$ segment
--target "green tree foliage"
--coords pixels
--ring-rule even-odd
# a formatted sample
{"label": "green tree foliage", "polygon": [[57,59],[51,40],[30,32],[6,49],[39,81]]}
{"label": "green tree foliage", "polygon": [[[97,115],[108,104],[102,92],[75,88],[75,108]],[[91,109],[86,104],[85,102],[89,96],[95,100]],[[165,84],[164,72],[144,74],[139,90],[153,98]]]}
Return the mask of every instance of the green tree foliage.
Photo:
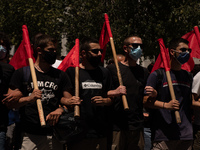
{"label": "green tree foliage", "polygon": [[1,9],[3,9],[3,15],[1,14],[3,17],[2,21],[0,24],[2,30],[6,33],[10,35],[14,44],[18,44],[21,42],[22,36],[22,25],[26,24],[28,28],[29,32],[30,38],[39,32],[49,34],[53,36],[55,36],[59,38],[62,31],[63,24],[60,20],[63,14],[64,9],[62,0],[27,0],[29,1],[23,0],[1,0]]}
{"label": "green tree foliage", "polygon": [[[62,33],[67,33],[68,42],[67,46],[70,50],[73,46],[76,38],[82,39],[85,36],[89,36],[99,38],[104,21],[104,13],[108,14],[116,49],[117,53],[122,53],[123,40],[127,36],[135,34],[141,36],[145,45],[144,52],[145,56],[151,56],[159,54],[159,48],[157,40],[159,38],[163,38],[166,45],[173,38],[180,37],[193,29],[193,27],[200,24],[199,20],[200,16],[200,3],[196,0],[171,1],[165,0],[130,0],[126,1],[116,0],[45,0],[31,0],[27,1],[23,0],[0,0],[0,11],[4,13],[0,13],[0,25],[1,29],[12,37],[12,41],[16,44],[20,42],[22,33],[21,28],[23,24],[27,25],[31,37],[38,32],[46,33],[55,36],[60,39]],[[110,45],[108,43],[106,58],[112,57]]]}
{"label": "green tree foliage", "polygon": [[[78,1],[68,1],[67,4],[70,8],[67,13],[65,17],[66,31],[68,33],[69,41],[73,39],[82,37],[83,36],[94,36],[97,38],[99,38],[100,33],[104,20],[103,14],[106,12],[108,14],[117,53],[122,53],[123,40],[126,36],[133,35],[138,35],[142,37],[145,46],[144,51],[145,56],[151,56],[159,54],[159,46],[157,40],[159,38],[163,38],[165,42],[166,46],[169,41],[173,38],[180,37],[193,29],[194,26],[199,25],[200,12],[199,7],[200,3],[196,1],[188,0],[181,3],[177,1],[159,0],[131,0],[127,1],[115,0],[107,0],[101,1],[91,0],[84,1],[80,0]],[[108,46],[107,54],[107,58],[112,56],[110,46]]]}

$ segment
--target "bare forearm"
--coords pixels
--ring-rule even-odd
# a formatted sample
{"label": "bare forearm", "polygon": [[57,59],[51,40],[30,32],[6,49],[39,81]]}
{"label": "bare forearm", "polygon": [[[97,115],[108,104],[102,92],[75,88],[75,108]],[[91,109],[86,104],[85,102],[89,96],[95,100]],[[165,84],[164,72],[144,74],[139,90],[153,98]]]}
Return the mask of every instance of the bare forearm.
{"label": "bare forearm", "polygon": [[156,109],[163,109],[174,110],[178,110],[180,105],[179,101],[174,99],[169,101],[170,102],[165,102],[157,100],[155,99],[157,98],[148,97],[150,96],[145,96],[143,102],[145,107]]}
{"label": "bare forearm", "polygon": [[30,98],[28,95],[27,97],[23,97],[18,100],[19,101],[14,101],[6,104],[8,108],[16,108],[17,109],[29,103],[30,103]]}
{"label": "bare forearm", "polygon": [[198,99],[198,95],[194,93],[192,95],[192,108],[195,109],[200,109],[200,99]]}
{"label": "bare forearm", "polygon": [[159,101],[155,99],[157,98],[153,98],[148,96],[144,96],[143,102],[145,107],[155,109],[159,109],[164,108],[166,104],[164,103],[166,102]]}

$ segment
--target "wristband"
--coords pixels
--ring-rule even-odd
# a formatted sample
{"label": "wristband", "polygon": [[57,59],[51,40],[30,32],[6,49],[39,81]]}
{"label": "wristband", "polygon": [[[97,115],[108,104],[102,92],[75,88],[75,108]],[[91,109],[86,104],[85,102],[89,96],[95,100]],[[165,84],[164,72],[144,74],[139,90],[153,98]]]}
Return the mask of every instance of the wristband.
{"label": "wristband", "polygon": [[164,106],[165,102],[163,102],[163,108],[164,110]]}

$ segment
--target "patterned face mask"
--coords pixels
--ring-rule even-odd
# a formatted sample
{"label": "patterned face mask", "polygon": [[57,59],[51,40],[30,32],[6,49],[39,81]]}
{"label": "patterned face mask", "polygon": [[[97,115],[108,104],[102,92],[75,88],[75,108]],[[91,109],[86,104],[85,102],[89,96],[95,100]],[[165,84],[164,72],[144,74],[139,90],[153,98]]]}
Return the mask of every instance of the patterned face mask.
{"label": "patterned face mask", "polygon": [[179,63],[183,64],[187,62],[188,61],[190,57],[190,53],[188,52],[178,52],[175,50],[174,51],[180,54],[179,55],[179,56],[175,58],[177,59]]}
{"label": "patterned face mask", "polygon": [[140,58],[142,54],[142,50],[140,46],[138,46],[138,47],[134,49],[135,48],[131,48],[131,53],[130,51],[129,55],[132,59],[136,61]]}

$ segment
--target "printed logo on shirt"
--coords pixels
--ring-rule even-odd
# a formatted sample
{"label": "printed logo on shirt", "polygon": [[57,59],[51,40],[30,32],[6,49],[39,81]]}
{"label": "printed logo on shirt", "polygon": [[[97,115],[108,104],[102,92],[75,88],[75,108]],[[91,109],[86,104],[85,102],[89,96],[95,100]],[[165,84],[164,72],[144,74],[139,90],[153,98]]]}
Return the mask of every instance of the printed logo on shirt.
{"label": "printed logo on shirt", "polygon": [[82,88],[85,89],[102,89],[102,83],[92,82],[82,82]]}
{"label": "printed logo on shirt", "polygon": [[[50,99],[55,97],[54,91],[52,90],[57,90],[58,88],[58,84],[57,86],[54,82],[46,81],[40,81],[36,82],[38,83],[39,90],[40,88],[42,92],[42,98],[41,100],[44,104],[46,101],[46,104],[48,104]],[[33,82],[31,82],[31,85],[33,89]],[[31,94],[30,92],[29,95]]]}
{"label": "printed logo on shirt", "polygon": [[55,97],[55,95],[50,88],[50,90],[47,90],[43,88],[42,90],[41,88],[42,94],[42,101],[46,101],[47,103],[47,105],[50,99]]}
{"label": "printed logo on shirt", "polygon": [[[54,90],[57,90],[58,89],[58,85],[57,85],[53,82],[47,81],[43,82],[45,81],[37,81],[38,85],[38,87],[41,87],[50,88]],[[31,82],[31,85],[33,89],[33,82]]]}

